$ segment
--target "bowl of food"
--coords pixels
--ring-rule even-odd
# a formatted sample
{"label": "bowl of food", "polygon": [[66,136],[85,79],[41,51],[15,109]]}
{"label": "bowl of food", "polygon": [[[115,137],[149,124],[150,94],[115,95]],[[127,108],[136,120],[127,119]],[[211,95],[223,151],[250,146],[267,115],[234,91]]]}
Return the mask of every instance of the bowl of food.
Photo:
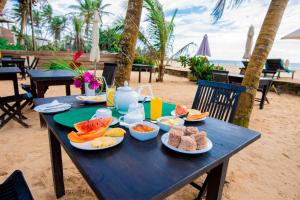
{"label": "bowl of food", "polygon": [[158,124],[161,129],[167,132],[168,131],[172,128],[170,127],[177,126],[183,126],[185,121],[182,119],[178,117],[172,116],[166,116],[164,117],[158,118],[157,121]]}
{"label": "bowl of food", "polygon": [[130,135],[136,139],[142,141],[144,141],[152,139],[156,137],[157,137],[159,130],[159,126],[156,125],[150,122],[149,122],[143,121],[145,122],[138,122],[133,124],[129,126]]}

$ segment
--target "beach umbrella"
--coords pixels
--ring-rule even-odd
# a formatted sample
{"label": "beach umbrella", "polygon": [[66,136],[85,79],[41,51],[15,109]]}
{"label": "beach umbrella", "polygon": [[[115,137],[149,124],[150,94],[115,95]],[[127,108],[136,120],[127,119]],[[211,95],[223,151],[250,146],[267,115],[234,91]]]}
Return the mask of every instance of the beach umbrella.
{"label": "beach umbrella", "polygon": [[99,40],[99,25],[100,21],[99,12],[95,10],[93,23],[92,38],[92,47],[90,52],[90,56],[89,60],[92,62],[95,62],[95,71],[96,69],[96,62],[98,62],[100,61],[100,57]]}
{"label": "beach umbrella", "polygon": [[208,38],[207,34],[205,34],[200,46],[196,54],[196,55],[200,56],[198,55],[207,56],[211,56],[211,54],[209,46]]}
{"label": "beach umbrella", "polygon": [[252,24],[249,28],[247,36],[247,39],[245,48],[245,52],[243,56],[243,59],[250,59],[252,50],[253,42],[254,31],[254,27]]}
{"label": "beach umbrella", "polygon": [[282,39],[300,39],[300,29],[297,29],[297,30],[281,38]]}

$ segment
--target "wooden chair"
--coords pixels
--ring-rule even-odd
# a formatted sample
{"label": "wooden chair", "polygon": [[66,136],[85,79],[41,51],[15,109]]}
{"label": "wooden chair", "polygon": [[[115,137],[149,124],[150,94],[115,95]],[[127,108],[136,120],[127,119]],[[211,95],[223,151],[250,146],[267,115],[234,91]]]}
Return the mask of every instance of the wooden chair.
{"label": "wooden chair", "polygon": [[229,78],[228,77],[229,71],[213,70],[212,73],[213,81],[218,82],[227,83],[229,82]]}
{"label": "wooden chair", "polygon": [[232,84],[204,81],[206,80],[200,80],[198,83],[198,88],[194,100],[192,108],[199,110],[202,112],[209,112],[211,117],[232,123],[233,119],[236,109],[239,98],[241,93],[246,91],[246,87]]}
{"label": "wooden chair", "polygon": [[[192,107],[194,109],[200,110],[202,112],[209,112],[209,116],[217,119],[232,123],[236,110],[239,98],[242,92],[246,91],[246,86],[240,86],[232,84],[216,82],[211,82],[203,80],[199,80],[198,83],[198,88],[194,100]],[[205,192],[207,187],[209,172],[202,186],[199,185],[194,182],[189,183],[194,187],[200,191],[196,199],[201,199]]]}
{"label": "wooden chair", "polygon": [[117,64],[115,63],[104,63],[104,67],[102,75],[105,79],[107,83],[108,86],[112,86],[114,83],[117,67]]}
{"label": "wooden chair", "polygon": [[33,200],[33,197],[25,180],[23,175],[21,171],[17,170],[16,170],[1,184],[0,185],[0,199],[3,200]]}
{"label": "wooden chair", "polygon": [[284,68],[283,60],[281,59],[267,59],[265,68],[266,67],[265,71],[269,71],[273,72],[278,73],[277,78],[280,78],[280,73],[284,72],[288,73],[292,73],[292,80],[294,77],[295,70],[291,70],[286,68]]}
{"label": "wooden chair", "polygon": [[32,101],[32,95],[29,93],[25,93],[27,94],[23,94],[16,96],[12,96],[0,97],[0,109],[3,112],[0,117],[0,128],[1,128],[12,119],[13,119],[25,127],[29,127],[29,125],[24,122],[24,118],[25,120],[26,118],[22,113],[22,109]]}

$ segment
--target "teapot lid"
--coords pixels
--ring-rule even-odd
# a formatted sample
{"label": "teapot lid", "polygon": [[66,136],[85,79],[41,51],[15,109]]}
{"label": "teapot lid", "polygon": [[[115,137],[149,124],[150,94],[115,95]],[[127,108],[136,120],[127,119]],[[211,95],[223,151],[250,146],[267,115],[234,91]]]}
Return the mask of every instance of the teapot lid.
{"label": "teapot lid", "polygon": [[117,90],[123,92],[133,91],[133,89],[132,88],[128,86],[128,82],[126,81],[124,81],[124,86],[122,87],[118,87]]}

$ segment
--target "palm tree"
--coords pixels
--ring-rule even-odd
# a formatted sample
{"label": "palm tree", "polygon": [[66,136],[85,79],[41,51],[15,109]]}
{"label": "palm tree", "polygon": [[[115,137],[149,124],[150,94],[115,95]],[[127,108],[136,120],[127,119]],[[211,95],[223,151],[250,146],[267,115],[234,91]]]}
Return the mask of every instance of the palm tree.
{"label": "palm tree", "polygon": [[77,52],[81,51],[82,49],[83,51],[83,44],[81,35],[83,24],[83,20],[82,20],[78,17],[75,16],[72,18],[73,28],[75,32],[75,40],[74,45]]}
{"label": "palm tree", "polygon": [[29,0],[29,14],[31,23],[32,39],[33,50],[35,51],[36,49],[35,38],[34,31],[33,16],[33,10],[32,12],[33,8],[32,10],[33,6],[33,0]]}
{"label": "palm tree", "polygon": [[120,43],[120,47],[121,49],[119,54],[118,55],[118,69],[116,75],[116,85],[119,86],[123,85],[125,80],[129,81],[130,79],[130,73],[132,68],[132,64],[134,59],[135,53],[135,48],[139,32],[139,28],[141,17],[142,10],[143,6],[143,0],[128,0],[128,3],[126,16],[124,22],[124,31],[122,35]]}
{"label": "palm tree", "polygon": [[[251,57],[248,64],[242,84],[248,88],[246,92],[241,95],[238,105],[237,111],[234,119],[234,123],[241,126],[248,127],[251,114],[257,90],[256,89],[259,85],[259,80],[265,63],[271,49],[276,36],[277,31],[280,25],[282,17],[287,6],[289,0],[272,0],[269,7],[262,26],[259,34]],[[215,18],[215,22],[221,17],[225,7],[226,0],[219,0],[212,14]],[[235,3],[238,7],[243,0],[231,0],[230,4],[231,3]]]}
{"label": "palm tree", "polygon": [[51,22],[52,18],[53,12],[52,6],[49,4],[45,4],[47,5],[43,6],[41,16],[42,14],[43,22],[44,23]]}
{"label": "palm tree", "polygon": [[110,14],[110,13],[105,11],[105,8],[111,5],[112,4],[107,4],[101,5],[103,4],[103,0],[77,0],[77,1],[79,5],[71,5],[70,8],[77,10],[77,14],[84,17],[85,25],[86,23],[85,31],[85,35],[88,36],[89,34],[89,28],[93,18],[95,10],[96,12],[97,10],[100,14],[100,18],[102,22],[102,16],[105,15]]}
{"label": "palm tree", "polygon": [[16,1],[19,3],[14,3],[13,8],[13,14],[17,21],[20,21],[20,33],[18,39],[18,43],[22,45],[24,44],[24,34],[27,23],[28,16],[29,10],[29,3],[28,5],[27,0],[19,0],[21,1]]}
{"label": "palm tree", "polygon": [[37,34],[41,34],[42,30],[41,31],[42,27],[42,23],[43,19],[42,15],[40,11],[36,9],[33,9],[32,12],[32,16],[34,28],[35,26],[36,28],[35,30]]}
{"label": "palm tree", "polygon": [[1,0],[0,3],[0,14],[1,14],[6,4],[6,1],[8,0]]}
{"label": "palm tree", "polygon": [[146,18],[146,20],[149,24],[147,30],[149,37],[148,41],[150,42],[152,49],[154,49],[159,58],[158,66],[159,68],[158,79],[156,79],[160,82],[164,81],[163,80],[165,64],[164,62],[167,54],[167,49],[171,49],[172,43],[173,34],[174,26],[174,20],[177,13],[177,8],[174,12],[170,22],[166,21],[165,18],[164,12],[162,6],[159,2],[158,0],[147,0],[143,1],[145,2],[144,6],[148,12]]}
{"label": "palm tree", "polygon": [[51,21],[50,26],[50,30],[52,35],[54,35],[55,42],[57,46],[57,42],[60,41],[61,37],[61,32],[66,28],[66,24],[67,18],[64,16],[54,16]]}

